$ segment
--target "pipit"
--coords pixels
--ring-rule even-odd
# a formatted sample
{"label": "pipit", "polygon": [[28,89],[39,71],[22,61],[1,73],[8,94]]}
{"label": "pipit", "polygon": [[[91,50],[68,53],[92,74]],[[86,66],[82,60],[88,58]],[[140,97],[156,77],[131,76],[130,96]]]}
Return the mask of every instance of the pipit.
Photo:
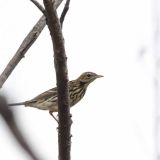
{"label": "pipit", "polygon": [[[57,121],[59,121],[54,117],[53,112],[58,112],[57,95],[57,87],[50,89],[44,92],[32,99],[28,101],[18,103],[8,104],[8,106],[12,106],[23,105],[27,107],[27,106],[37,108],[43,110],[49,110],[50,115]],[[97,73],[89,72],[83,72],[77,79],[70,81],[69,82],[69,86],[68,84],[69,90],[69,99],[70,107],[74,106],[77,103],[82,99],[87,89],[88,85],[96,79],[104,76],[100,75],[95,74]]]}

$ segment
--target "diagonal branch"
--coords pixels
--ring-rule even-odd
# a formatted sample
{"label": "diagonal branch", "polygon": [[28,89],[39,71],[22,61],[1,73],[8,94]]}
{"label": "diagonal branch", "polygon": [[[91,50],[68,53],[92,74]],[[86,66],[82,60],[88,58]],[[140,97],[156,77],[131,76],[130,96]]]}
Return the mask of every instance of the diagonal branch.
{"label": "diagonal branch", "polygon": [[[1,88],[12,72],[17,65],[20,61],[25,55],[25,54],[32,45],[36,40],[39,36],[41,32],[44,28],[46,24],[46,20],[44,14],[35,25],[23,41],[22,43],[13,57],[9,62],[4,70],[0,76],[0,88]],[[61,3],[64,0],[57,0],[55,3],[55,8],[59,8],[58,7]]]}
{"label": "diagonal branch", "polygon": [[45,10],[41,4],[37,1],[35,0],[31,0],[31,2],[35,4],[40,11],[45,15]]}
{"label": "diagonal branch", "polygon": [[58,108],[59,124],[58,133],[59,153],[59,160],[70,160],[71,140],[70,130],[71,126],[71,120],[69,103],[68,78],[67,62],[65,61],[67,60],[65,51],[63,35],[62,34],[61,26],[57,15],[56,9],[52,7],[52,1],[50,0],[43,0],[46,11],[46,15],[47,23],[50,33],[53,45],[54,55],[54,61],[56,73],[57,82],[58,100]]}
{"label": "diagonal branch", "polygon": [[63,23],[66,15],[69,9],[70,1],[71,0],[66,0],[66,2],[63,10],[60,18],[61,29],[63,27]]}
{"label": "diagonal branch", "polygon": [[13,112],[8,108],[7,103],[4,98],[5,97],[0,96],[0,115],[2,115],[2,117],[6,123],[10,131],[13,135],[14,137],[21,146],[32,159],[33,160],[38,160],[37,156],[32,150],[25,139],[16,123],[15,120]]}

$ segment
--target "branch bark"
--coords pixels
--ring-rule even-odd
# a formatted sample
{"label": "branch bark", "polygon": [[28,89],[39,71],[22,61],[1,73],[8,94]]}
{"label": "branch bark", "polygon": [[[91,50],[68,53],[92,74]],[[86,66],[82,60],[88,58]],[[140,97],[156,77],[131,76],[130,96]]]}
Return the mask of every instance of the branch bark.
{"label": "branch bark", "polygon": [[[44,28],[46,24],[46,19],[44,15],[43,15],[35,25],[23,41],[22,43],[13,57],[9,62],[4,70],[0,76],[0,87],[1,89],[3,85],[10,75],[14,69],[21,60],[25,55],[25,54],[32,45],[36,40],[39,36],[41,32]],[[60,5],[63,0],[57,0],[55,3],[55,8],[58,8],[59,4]]]}
{"label": "branch bark", "polygon": [[50,0],[43,0],[46,12],[46,14],[47,24],[50,32],[53,45],[54,55],[54,59],[56,74],[57,81],[58,99],[58,108],[59,124],[58,133],[59,153],[59,160],[70,160],[71,140],[70,130],[71,126],[71,120],[69,102],[68,83],[68,75],[67,64],[66,60],[67,60],[65,51],[64,42],[60,22],[58,18],[57,13],[55,7],[53,10],[52,5],[52,1]]}
{"label": "branch bark", "polygon": [[38,9],[45,15],[45,10],[41,4],[36,0],[30,0],[31,2],[35,4],[35,7],[36,5]]}
{"label": "branch bark", "polygon": [[66,0],[66,2],[63,10],[61,15],[60,19],[61,29],[63,27],[63,23],[66,15],[69,9],[70,0]]}
{"label": "branch bark", "polygon": [[12,111],[8,108],[7,103],[4,97],[0,96],[0,115],[2,115],[2,117],[6,123],[10,131],[13,135],[14,137],[21,146],[32,159],[33,160],[39,160],[38,156],[34,153],[28,144],[20,130],[15,121],[14,115]]}

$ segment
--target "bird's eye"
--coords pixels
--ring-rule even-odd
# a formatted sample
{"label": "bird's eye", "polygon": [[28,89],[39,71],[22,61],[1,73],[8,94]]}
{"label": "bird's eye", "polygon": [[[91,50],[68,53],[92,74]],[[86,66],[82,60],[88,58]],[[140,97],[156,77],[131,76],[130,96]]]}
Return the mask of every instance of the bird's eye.
{"label": "bird's eye", "polygon": [[90,78],[91,76],[90,72],[89,74],[88,72],[87,77]]}

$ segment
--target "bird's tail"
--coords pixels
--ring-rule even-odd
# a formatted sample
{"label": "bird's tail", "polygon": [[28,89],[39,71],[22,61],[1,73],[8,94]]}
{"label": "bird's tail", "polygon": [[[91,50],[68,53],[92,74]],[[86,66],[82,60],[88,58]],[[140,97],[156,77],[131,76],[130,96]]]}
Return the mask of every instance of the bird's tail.
{"label": "bird's tail", "polygon": [[16,106],[21,105],[25,105],[25,102],[19,102],[21,103],[16,103],[8,104],[8,106]]}

